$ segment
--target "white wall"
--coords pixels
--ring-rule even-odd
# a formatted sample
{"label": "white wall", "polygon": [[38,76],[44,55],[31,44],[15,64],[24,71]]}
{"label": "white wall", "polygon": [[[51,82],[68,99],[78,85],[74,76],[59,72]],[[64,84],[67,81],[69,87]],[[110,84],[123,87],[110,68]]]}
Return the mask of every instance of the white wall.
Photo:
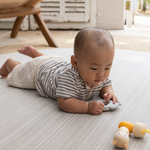
{"label": "white wall", "polygon": [[97,11],[96,20],[96,27],[100,27],[111,30],[112,29],[124,29],[124,0],[97,0],[97,4],[96,13]]}

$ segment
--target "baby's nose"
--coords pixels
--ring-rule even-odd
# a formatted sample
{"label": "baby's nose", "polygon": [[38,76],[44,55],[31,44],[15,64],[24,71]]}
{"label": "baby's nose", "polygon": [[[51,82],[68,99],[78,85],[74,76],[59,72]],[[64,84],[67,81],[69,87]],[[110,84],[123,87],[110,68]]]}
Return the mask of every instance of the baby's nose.
{"label": "baby's nose", "polygon": [[99,72],[98,71],[97,76],[103,77],[101,76],[104,76],[104,72]]}

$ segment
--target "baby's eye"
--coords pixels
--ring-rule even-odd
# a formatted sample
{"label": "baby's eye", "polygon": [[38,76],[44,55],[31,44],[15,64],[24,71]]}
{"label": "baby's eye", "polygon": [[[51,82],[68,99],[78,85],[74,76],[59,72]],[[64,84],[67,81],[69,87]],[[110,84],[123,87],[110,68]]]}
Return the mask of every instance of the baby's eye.
{"label": "baby's eye", "polygon": [[109,70],[111,68],[105,68],[105,70]]}
{"label": "baby's eye", "polygon": [[97,70],[97,68],[89,68],[92,70]]}

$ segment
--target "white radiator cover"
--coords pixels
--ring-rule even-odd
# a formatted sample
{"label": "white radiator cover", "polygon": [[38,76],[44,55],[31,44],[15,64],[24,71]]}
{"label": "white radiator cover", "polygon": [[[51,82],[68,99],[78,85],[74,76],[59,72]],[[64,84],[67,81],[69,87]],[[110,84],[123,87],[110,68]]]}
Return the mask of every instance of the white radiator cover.
{"label": "white radiator cover", "polygon": [[88,22],[89,20],[89,0],[55,0],[44,0],[44,1],[40,3],[40,6],[42,11],[41,15],[43,19],[47,22]]}
{"label": "white radiator cover", "polygon": [[[62,28],[60,29],[76,28],[78,29],[86,27],[94,27],[96,24],[96,20],[95,16],[96,12],[96,0],[44,0],[38,5],[41,7],[41,11],[42,9],[41,15],[43,19],[46,23],[49,29],[55,29]],[[30,18],[30,28],[34,30],[34,29],[38,28],[38,27],[32,15]]]}

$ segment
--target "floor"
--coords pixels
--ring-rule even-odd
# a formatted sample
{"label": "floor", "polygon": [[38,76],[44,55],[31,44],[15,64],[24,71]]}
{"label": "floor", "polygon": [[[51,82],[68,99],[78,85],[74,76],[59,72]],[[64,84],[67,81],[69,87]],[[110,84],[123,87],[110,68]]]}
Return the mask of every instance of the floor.
{"label": "floor", "polygon": [[[137,122],[144,123],[150,131],[150,102],[149,104],[150,96],[150,86],[149,82],[150,66],[150,53],[130,51],[126,50],[116,50],[115,57],[110,77],[113,83],[114,90],[121,104],[117,110],[104,112],[100,115],[78,114],[68,113],[61,111],[57,105],[56,100],[39,96],[35,90],[21,89],[8,86],[5,79],[0,78],[0,125],[0,149],[3,150],[120,150],[112,145],[113,138],[117,131],[119,123],[123,121],[127,121],[133,124]],[[150,150],[150,134],[147,133],[144,138],[135,138],[132,133],[130,133],[129,142],[129,150]],[[0,55],[0,65],[8,58],[10,57],[21,62],[27,61],[31,58],[25,56],[17,53],[6,54]],[[73,52],[73,48],[64,49],[42,50],[46,54],[55,54],[60,55],[68,59]],[[97,97],[93,100],[98,100],[102,98]]]}
{"label": "floor", "polygon": [[150,16],[142,14],[137,12],[135,16],[134,23],[132,26],[132,28],[127,28],[126,24],[124,27],[124,30],[120,30],[110,31],[111,34],[116,35],[124,36],[135,37],[141,38],[150,39]]}
{"label": "floor", "polygon": [[[85,114],[77,114],[65,113],[59,109],[55,100],[44,98],[38,95],[35,90],[27,90],[15,88],[7,86],[6,80],[0,78],[0,123],[0,147],[5,150],[12,149],[27,150],[25,149],[34,150],[52,149],[61,150],[74,150],[76,149],[89,150],[93,149],[118,150],[112,143],[114,135],[117,131],[119,123],[122,121],[127,121],[132,123],[141,122],[147,126],[147,129],[150,129],[150,110],[149,112],[150,105],[149,101],[150,97],[149,91],[150,87],[148,74],[150,74],[150,53],[129,51],[129,47],[136,50],[145,51],[146,47],[149,51],[150,35],[150,17],[148,17],[137,15],[135,19],[135,23],[132,28],[126,28],[123,30],[110,31],[115,40],[116,47],[120,47],[124,49],[126,44],[127,45],[128,50],[116,50],[116,53],[112,70],[110,77],[113,82],[113,87],[115,92],[121,103],[121,105],[117,110],[113,111],[103,112],[102,115],[96,116]],[[22,62],[26,61],[30,58],[23,55],[19,55],[19,53],[8,53],[16,51],[16,48],[26,43],[29,44],[34,44],[38,48],[49,49],[44,39],[39,31],[34,31],[20,32],[18,38],[12,39],[8,38],[10,31],[0,31],[0,53],[5,55],[0,55],[0,66],[7,58],[11,57]],[[46,54],[50,53],[62,55],[68,59],[73,52],[73,49],[66,49],[66,47],[73,47],[73,38],[78,31],[76,30],[51,30],[52,34],[59,44],[59,47],[64,47],[65,49],[42,50]],[[130,136],[129,149],[136,150],[150,150],[150,135],[148,134],[143,138],[135,138],[131,132]],[[142,46],[140,42],[144,42]]]}
{"label": "floor", "polygon": [[[132,24],[132,28],[127,28],[125,24],[124,29],[125,30],[109,30],[109,31],[112,35],[114,38],[116,49],[125,49],[130,50],[143,51],[150,52],[150,16],[141,14],[142,13],[137,13],[135,17],[134,24],[133,26]],[[40,30],[32,31],[19,31],[17,38],[10,38],[10,30],[0,30],[0,41],[1,39],[0,46],[0,54],[15,52],[16,52],[18,48],[22,47],[24,45],[32,45],[38,49],[39,50],[44,49],[48,49],[53,48],[48,46]],[[73,47],[74,39],[79,30],[50,30],[55,40],[59,46],[59,48],[71,48]]]}

